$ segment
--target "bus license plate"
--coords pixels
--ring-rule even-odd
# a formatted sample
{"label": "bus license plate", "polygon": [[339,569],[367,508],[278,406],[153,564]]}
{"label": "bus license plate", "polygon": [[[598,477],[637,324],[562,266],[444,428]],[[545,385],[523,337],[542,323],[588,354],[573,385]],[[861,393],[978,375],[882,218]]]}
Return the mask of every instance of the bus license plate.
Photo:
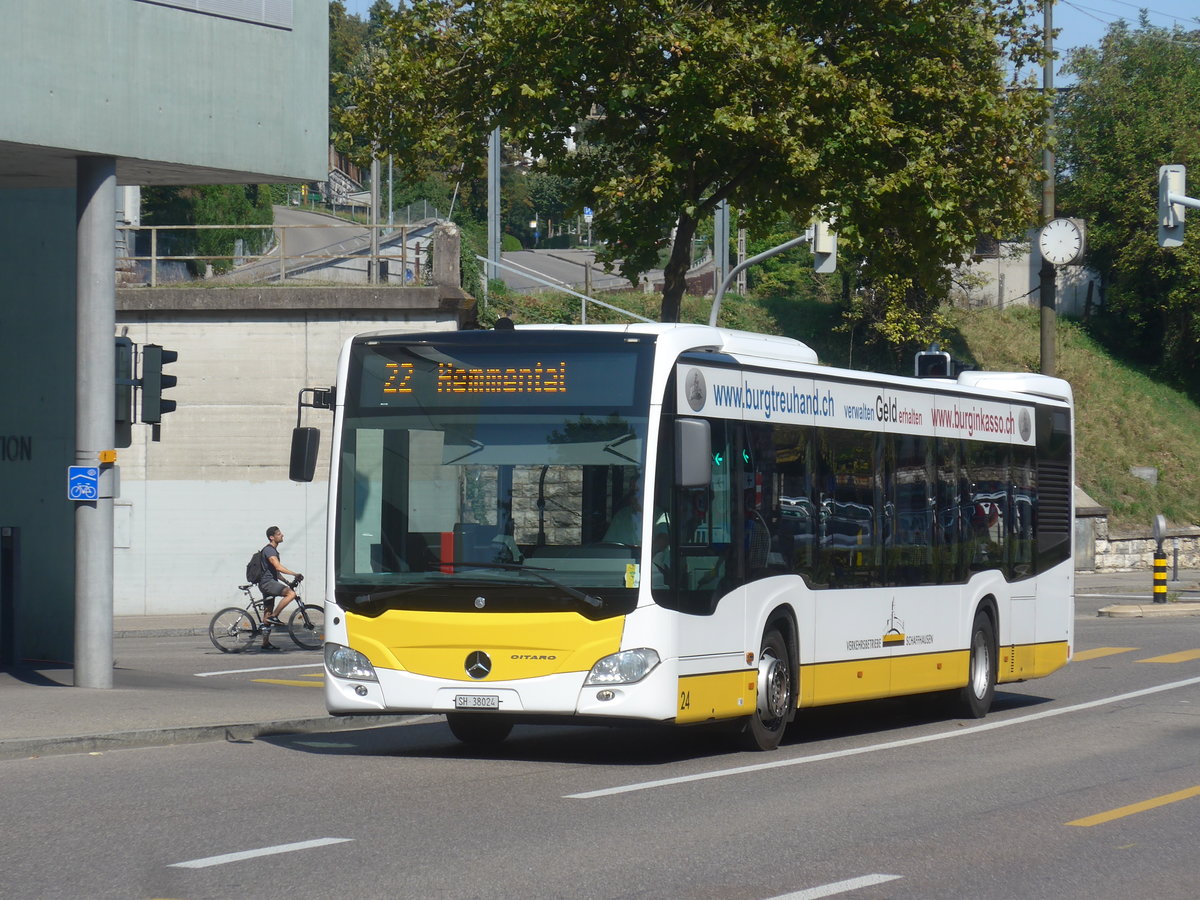
{"label": "bus license plate", "polygon": [[455,705],[456,709],[488,709],[499,710],[499,697],[494,695],[455,695]]}

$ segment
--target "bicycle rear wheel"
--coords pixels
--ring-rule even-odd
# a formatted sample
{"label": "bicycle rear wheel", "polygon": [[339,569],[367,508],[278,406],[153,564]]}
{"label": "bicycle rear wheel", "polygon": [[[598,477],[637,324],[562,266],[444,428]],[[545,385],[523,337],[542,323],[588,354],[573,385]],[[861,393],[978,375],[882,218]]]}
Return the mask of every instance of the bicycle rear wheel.
{"label": "bicycle rear wheel", "polygon": [[208,633],[213,645],[223,652],[234,653],[243,651],[251,644],[259,630],[255,621],[245,608],[229,607],[218,612],[210,622]]}
{"label": "bicycle rear wheel", "polygon": [[322,606],[307,604],[301,604],[292,614],[289,619],[288,626],[289,633],[295,644],[303,649],[320,649],[324,642],[325,623],[324,618],[324,610]]}

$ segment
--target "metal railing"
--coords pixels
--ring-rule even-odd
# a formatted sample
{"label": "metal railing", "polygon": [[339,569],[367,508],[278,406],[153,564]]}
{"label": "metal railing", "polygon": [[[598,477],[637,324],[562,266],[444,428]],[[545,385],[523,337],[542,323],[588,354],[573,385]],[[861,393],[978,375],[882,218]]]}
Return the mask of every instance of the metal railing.
{"label": "metal railing", "polygon": [[[126,239],[118,245],[143,251],[117,253],[117,277],[122,286],[129,287],[192,282],[243,284],[282,283],[289,280],[404,285],[431,284],[432,264],[431,236],[434,223],[398,226],[358,224],[331,220],[328,224],[278,225],[169,225],[122,228]],[[254,252],[232,248],[232,252],[196,253],[200,232],[239,231],[242,240],[256,241],[261,249]],[[377,252],[372,253],[371,228],[378,232]],[[194,274],[198,266],[204,274]]]}
{"label": "metal railing", "polygon": [[481,255],[476,255],[476,259],[483,263],[485,267],[494,267],[515,273],[558,291],[580,299],[580,316],[582,324],[587,324],[587,306],[589,302],[606,309],[629,317],[642,322],[652,323],[655,321],[641,315],[605,302],[575,290],[563,282],[545,278],[531,272],[526,267],[519,267],[485,257]]}

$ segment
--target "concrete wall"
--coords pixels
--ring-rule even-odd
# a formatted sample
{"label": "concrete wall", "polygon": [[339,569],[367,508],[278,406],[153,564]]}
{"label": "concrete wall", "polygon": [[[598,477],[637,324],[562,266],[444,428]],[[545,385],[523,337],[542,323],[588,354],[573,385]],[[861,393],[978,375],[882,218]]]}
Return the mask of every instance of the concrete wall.
{"label": "concrete wall", "polygon": [[[141,0],[51,0],[4,3],[0,46],[0,334],[0,527],[20,527],[21,557],[15,595],[15,626],[0,647],[13,643],[16,659],[72,660],[74,649],[75,513],[66,497],[66,467],[74,462],[76,407],[113,388],[111,381],[81,385],[76,377],[76,171],[80,156],[113,157],[120,185],[265,182],[293,179],[323,180],[327,172],[327,2],[323,0],[272,0],[280,28]],[[133,500],[117,513],[118,534],[133,547],[139,532],[170,543],[172,530],[193,517],[189,512],[146,518],[145,490],[133,480],[126,487]],[[189,569],[180,567],[175,578],[146,588],[179,597],[194,589]],[[208,6],[255,15],[253,2],[221,0]],[[166,554],[179,565],[181,543],[172,542]],[[197,509],[212,498],[184,494]],[[196,454],[217,454],[205,445]]]}
{"label": "concrete wall", "polygon": [[[1152,570],[1156,544],[1148,528],[1143,532],[1112,533],[1105,518],[1096,521],[1094,535],[1095,539],[1092,569],[1096,571],[1111,571]],[[1200,527],[1168,529],[1162,548],[1167,556],[1168,566],[1173,566],[1177,560],[1180,569],[1200,569]]]}
{"label": "concrete wall", "polygon": [[[287,177],[324,180],[327,154],[327,0],[290,0],[292,28],[278,28],[134,0],[45,0],[5,4],[0,40],[0,141],[125,158],[117,171],[122,184],[212,182],[188,166],[239,173],[228,182]],[[173,177],[149,161],[177,164]],[[139,178],[139,159],[155,174]],[[247,178],[244,173],[262,173],[263,179]]]}
{"label": "concrete wall", "polygon": [[321,427],[322,442],[317,481],[305,486],[288,481],[289,441],[297,416],[297,393],[304,387],[327,387],[335,382],[337,360],[344,340],[362,331],[455,329],[473,314],[473,301],[460,291],[434,288],[288,288],[121,290],[118,295],[117,324],[136,344],[156,343],[179,352],[179,359],[165,371],[178,377],[178,385],[167,393],[179,406],[162,420],[159,442],[153,442],[151,426],[134,425],[133,446],[120,452],[121,495],[115,506],[115,615],[213,612],[236,600],[248,556],[265,543],[265,528],[278,524],[286,535],[280,552],[286,566],[313,578],[310,599],[318,599],[324,562],[327,477],[332,414],[323,410],[303,410],[303,424]]}
{"label": "concrete wall", "polygon": [[[970,305],[999,307],[1039,305],[1041,256],[1037,248],[1034,232],[1030,232],[1028,241],[1023,243],[1007,242],[999,244],[999,257],[976,259],[959,271],[958,283],[962,294]],[[1097,308],[1101,303],[1099,274],[1083,266],[1067,266],[1058,268],[1056,286],[1058,313],[1078,319],[1085,316],[1090,283],[1092,305]]]}

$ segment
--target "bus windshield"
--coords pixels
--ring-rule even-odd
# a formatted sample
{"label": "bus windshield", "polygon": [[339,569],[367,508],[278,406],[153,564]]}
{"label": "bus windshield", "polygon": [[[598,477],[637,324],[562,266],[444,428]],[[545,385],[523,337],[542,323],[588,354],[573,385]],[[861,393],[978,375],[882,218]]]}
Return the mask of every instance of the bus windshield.
{"label": "bus windshield", "polygon": [[650,343],[647,339],[593,334],[586,344],[570,338],[522,337],[521,332],[464,332],[437,336],[365,340],[353,346],[343,424],[337,496],[336,592],[339,604],[360,610],[395,608],[445,609],[476,600],[486,586],[489,597],[508,597],[508,608],[598,608],[628,604],[638,582]]}

